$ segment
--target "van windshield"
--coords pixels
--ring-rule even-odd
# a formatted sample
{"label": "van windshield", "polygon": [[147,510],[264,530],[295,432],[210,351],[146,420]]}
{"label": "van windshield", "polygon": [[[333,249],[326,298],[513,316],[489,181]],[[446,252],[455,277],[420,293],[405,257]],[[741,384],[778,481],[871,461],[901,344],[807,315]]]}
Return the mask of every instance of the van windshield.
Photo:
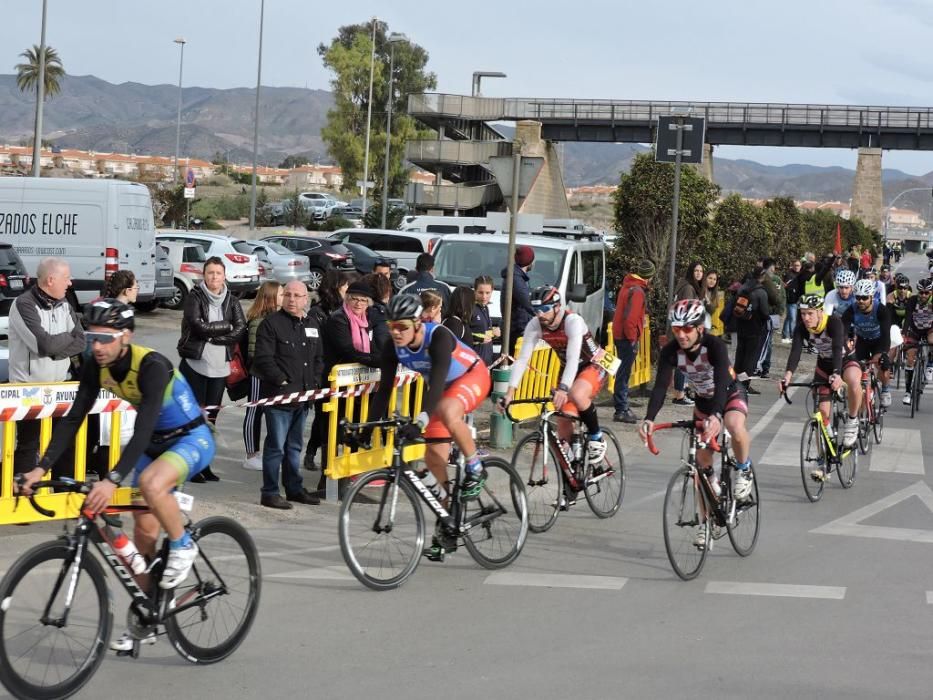
{"label": "van windshield", "polygon": [[[442,240],[436,252],[435,267],[435,277],[452,286],[473,286],[475,278],[481,275],[492,276],[495,289],[500,290],[504,281],[501,276],[508,254],[508,242],[495,242],[489,237],[481,242]],[[535,261],[530,274],[530,288],[547,284],[559,287],[566,251],[552,248],[537,248],[535,252]]]}

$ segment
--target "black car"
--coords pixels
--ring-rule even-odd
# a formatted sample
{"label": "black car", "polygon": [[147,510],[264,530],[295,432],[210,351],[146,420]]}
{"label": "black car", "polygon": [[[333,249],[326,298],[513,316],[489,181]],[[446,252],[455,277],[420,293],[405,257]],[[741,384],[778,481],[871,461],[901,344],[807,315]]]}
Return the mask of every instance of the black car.
{"label": "black car", "polygon": [[308,256],[311,268],[311,276],[308,283],[310,289],[315,290],[320,287],[326,270],[331,267],[338,270],[350,272],[356,270],[353,256],[349,249],[341,243],[327,239],[300,235],[290,234],[268,236],[259,240],[275,242],[281,245],[295,253]]}
{"label": "black car", "polygon": [[352,254],[356,265],[356,269],[359,273],[364,275],[373,272],[374,265],[377,261],[388,263],[390,267],[390,277],[394,289],[399,289],[407,283],[406,278],[399,279],[397,267],[397,260],[377,253],[371,249],[363,245],[349,242],[342,242],[336,239],[327,239],[333,244],[345,246]]}
{"label": "black car", "polygon": [[0,243],[0,316],[8,317],[14,299],[26,289],[30,282],[30,278],[23,262],[14,249],[12,244],[6,243]]}

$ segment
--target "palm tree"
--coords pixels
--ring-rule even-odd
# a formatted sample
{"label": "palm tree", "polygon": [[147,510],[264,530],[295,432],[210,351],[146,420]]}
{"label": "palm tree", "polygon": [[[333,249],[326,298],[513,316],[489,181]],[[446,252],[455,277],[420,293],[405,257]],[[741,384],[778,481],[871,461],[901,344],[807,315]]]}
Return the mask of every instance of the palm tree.
{"label": "palm tree", "polygon": [[[22,92],[38,90],[39,64],[40,48],[34,44],[33,47],[21,53],[20,56],[25,59],[24,63],[17,64],[15,68],[17,75],[16,79],[17,85]],[[46,99],[60,93],[61,87],[60,80],[65,76],[65,72],[56,50],[50,47],[46,47],[45,52],[46,61],[44,81]]]}

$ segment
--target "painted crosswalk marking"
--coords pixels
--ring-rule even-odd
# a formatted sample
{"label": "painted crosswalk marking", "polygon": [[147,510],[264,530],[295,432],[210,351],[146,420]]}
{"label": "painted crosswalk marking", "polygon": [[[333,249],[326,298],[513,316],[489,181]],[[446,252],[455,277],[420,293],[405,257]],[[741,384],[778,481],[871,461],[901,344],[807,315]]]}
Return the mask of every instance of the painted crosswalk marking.
{"label": "painted crosswalk marking", "polygon": [[815,534],[852,536],[923,543],[933,543],[933,530],[864,525],[860,522],[915,496],[933,513],[933,491],[923,480],[915,484],[856,510],[831,522],[809,531]]}
{"label": "painted crosswalk marking", "polygon": [[800,442],[803,425],[803,421],[784,421],[760,459],[761,464],[769,464],[787,466],[799,466],[800,456]]}
{"label": "painted crosswalk marking", "polygon": [[711,581],[705,586],[705,593],[712,594],[759,596],[843,600],[846,594],[846,587],[807,585],[747,582]]}
{"label": "painted crosswalk marking", "polygon": [[351,581],[355,580],[351,573],[345,567],[339,566],[334,566],[330,567],[312,567],[279,573],[263,573],[264,578],[303,579],[337,581]]}
{"label": "painted crosswalk marking", "polygon": [[873,449],[871,456],[870,472],[893,472],[923,475],[925,470],[922,448],[922,432],[918,429],[886,428],[884,432],[883,450]]}
{"label": "painted crosswalk marking", "polygon": [[628,578],[601,576],[552,574],[542,573],[498,572],[490,575],[486,578],[485,583],[492,585],[588,589],[621,590]]}

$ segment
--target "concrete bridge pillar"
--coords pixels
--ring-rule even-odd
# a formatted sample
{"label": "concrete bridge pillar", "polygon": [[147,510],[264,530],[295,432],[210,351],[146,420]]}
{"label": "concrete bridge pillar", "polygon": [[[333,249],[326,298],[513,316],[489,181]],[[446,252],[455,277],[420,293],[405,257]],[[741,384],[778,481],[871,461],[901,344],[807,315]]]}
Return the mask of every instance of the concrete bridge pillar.
{"label": "concrete bridge pillar", "polygon": [[858,158],[854,184],[851,208],[851,217],[860,219],[867,225],[878,231],[882,231],[883,205],[882,182],[881,170],[882,166],[882,150],[878,148],[863,148],[858,149]]}
{"label": "concrete bridge pillar", "polygon": [[702,163],[694,165],[698,173],[710,182],[714,182],[713,151],[714,148],[712,144],[704,143],[703,146],[703,150]]}

